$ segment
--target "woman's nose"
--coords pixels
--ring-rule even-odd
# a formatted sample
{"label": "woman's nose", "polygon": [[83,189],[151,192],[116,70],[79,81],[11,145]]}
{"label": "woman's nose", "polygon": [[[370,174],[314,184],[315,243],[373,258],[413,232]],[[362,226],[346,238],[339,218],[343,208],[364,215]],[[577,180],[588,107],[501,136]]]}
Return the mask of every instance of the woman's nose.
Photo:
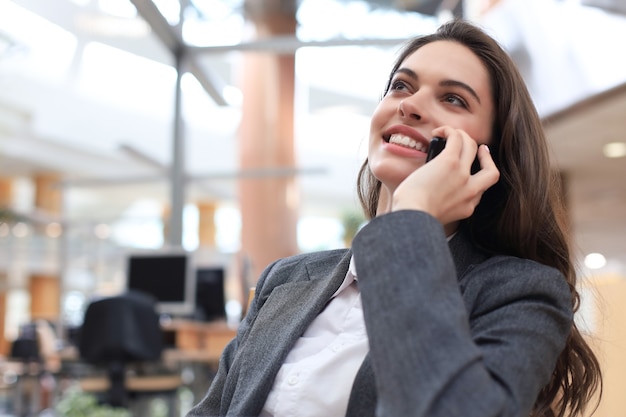
{"label": "woman's nose", "polygon": [[416,120],[421,120],[423,115],[421,110],[418,110],[415,97],[406,98],[399,103],[399,110],[401,117]]}

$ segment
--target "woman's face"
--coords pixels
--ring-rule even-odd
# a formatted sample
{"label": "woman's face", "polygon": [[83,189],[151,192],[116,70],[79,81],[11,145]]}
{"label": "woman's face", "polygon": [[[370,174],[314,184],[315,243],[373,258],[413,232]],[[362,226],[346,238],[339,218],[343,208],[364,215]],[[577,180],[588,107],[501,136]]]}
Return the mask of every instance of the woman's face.
{"label": "woman's face", "polygon": [[453,41],[436,41],[421,47],[406,58],[392,77],[389,90],[376,109],[371,120],[368,158],[371,171],[391,192],[412,172],[424,164],[427,150],[434,129],[446,125],[463,130],[480,144],[491,142],[491,133],[494,116],[494,108],[488,71],[478,57],[467,47]]}

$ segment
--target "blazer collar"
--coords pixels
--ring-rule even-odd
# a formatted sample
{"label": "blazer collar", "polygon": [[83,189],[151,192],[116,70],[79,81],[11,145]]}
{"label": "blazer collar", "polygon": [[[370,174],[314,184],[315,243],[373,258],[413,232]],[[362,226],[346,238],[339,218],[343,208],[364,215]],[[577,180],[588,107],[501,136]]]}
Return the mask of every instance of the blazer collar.
{"label": "blazer collar", "polygon": [[468,271],[472,266],[482,262],[488,258],[488,254],[479,250],[476,246],[471,243],[470,237],[466,231],[461,228],[449,242],[449,246],[455,265],[458,279],[460,280]]}
{"label": "blazer collar", "polygon": [[[275,288],[260,310],[241,349],[240,361],[234,360],[238,370],[232,369],[230,382],[233,395],[229,402],[228,415],[241,416],[259,414],[272,387],[274,379],[288,353],[298,339],[327,303],[343,281],[347,272],[352,252],[348,250],[336,256],[332,256],[310,262],[306,266],[306,277],[298,281],[290,281]],[[363,410],[362,403],[376,404],[376,393],[369,354],[365,359],[356,377],[349,403],[349,410]],[[460,280],[472,265],[481,262],[487,255],[475,250],[466,234],[460,231],[449,241],[449,247],[455,263],[458,276]],[[250,381],[245,384],[237,384],[238,381]]]}
{"label": "blazer collar", "polygon": [[275,288],[260,310],[250,331],[240,354],[241,361],[239,381],[256,381],[253,383],[237,386],[230,402],[229,415],[258,415],[263,405],[258,403],[259,399],[265,399],[272,387],[275,376],[293,345],[323,308],[344,279],[347,272],[352,251],[345,251],[340,259],[313,261],[306,265],[308,279],[288,282]]}

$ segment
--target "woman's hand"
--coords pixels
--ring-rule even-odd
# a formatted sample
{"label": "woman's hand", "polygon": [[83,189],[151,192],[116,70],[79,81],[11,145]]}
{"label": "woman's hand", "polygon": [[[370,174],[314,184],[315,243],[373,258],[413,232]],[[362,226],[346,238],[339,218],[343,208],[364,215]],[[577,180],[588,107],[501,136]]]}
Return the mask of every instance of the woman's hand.
{"label": "woman's hand", "polygon": [[[446,147],[436,158],[413,172],[397,187],[392,196],[391,211],[409,209],[425,211],[439,220],[444,226],[471,216],[485,191],[497,182],[500,174],[492,159],[487,145],[480,145],[464,131],[446,126],[433,130],[433,135],[446,138]],[[471,176],[471,165],[477,155],[481,169]]]}

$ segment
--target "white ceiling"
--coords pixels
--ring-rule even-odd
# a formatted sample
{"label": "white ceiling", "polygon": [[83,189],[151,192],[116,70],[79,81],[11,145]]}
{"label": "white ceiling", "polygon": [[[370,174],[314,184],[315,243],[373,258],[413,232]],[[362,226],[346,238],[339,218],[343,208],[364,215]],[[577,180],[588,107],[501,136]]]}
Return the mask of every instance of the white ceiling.
{"label": "white ceiling", "polygon": [[[94,6],[82,7],[69,0],[0,0],[0,35],[8,35],[15,45],[0,43],[0,175],[26,175],[47,170],[62,173],[68,181],[69,206],[66,214],[73,218],[95,217],[104,222],[118,215],[139,196],[168,199],[167,178],[163,171],[171,155],[174,73],[169,52],[152,33],[140,34],[148,28],[141,19],[106,16]],[[582,253],[598,251],[610,257],[610,267],[623,270],[626,260],[626,158],[611,160],[602,157],[602,144],[625,140],[626,118],[626,50],[617,43],[626,37],[625,16],[583,6],[574,1],[504,0],[480,21],[509,50],[522,69],[541,114],[550,122],[546,124],[558,164],[567,173],[573,227]],[[354,178],[364,154],[361,143],[367,134],[367,118],[376,104],[396,47],[355,46],[299,49],[297,57],[296,139],[299,165],[310,172],[300,175],[303,212],[336,213],[356,205]],[[237,145],[236,130],[240,115],[238,105],[219,106],[190,78],[184,83],[187,128],[186,170],[194,179],[187,193],[189,200],[208,198],[236,202]],[[372,13],[345,2],[332,6],[340,28],[326,22],[322,36],[354,35],[359,25],[349,28],[348,22],[364,22],[372,30]],[[200,61],[203,67],[225,85],[237,86],[238,53],[206,53]],[[386,37],[411,36],[411,31],[428,31],[434,22],[411,15],[411,19],[377,11],[376,21],[385,22]],[[12,15],[31,11],[57,26],[53,47],[42,48],[45,22],[39,22],[36,27],[23,27]],[[138,37],[103,35],[95,25],[103,17],[118,19],[114,27],[137,31]],[[311,13],[302,32],[309,36],[325,23]],[[117,60],[124,50],[133,64],[122,67]],[[235,35],[224,33],[222,43],[238,42]],[[354,67],[368,71],[358,71],[364,78],[355,77]],[[328,9],[331,0],[308,4],[325,4]],[[108,185],[98,185],[97,179],[105,179]],[[70,38],[71,48],[61,47]],[[213,36],[215,46],[221,41]]]}

